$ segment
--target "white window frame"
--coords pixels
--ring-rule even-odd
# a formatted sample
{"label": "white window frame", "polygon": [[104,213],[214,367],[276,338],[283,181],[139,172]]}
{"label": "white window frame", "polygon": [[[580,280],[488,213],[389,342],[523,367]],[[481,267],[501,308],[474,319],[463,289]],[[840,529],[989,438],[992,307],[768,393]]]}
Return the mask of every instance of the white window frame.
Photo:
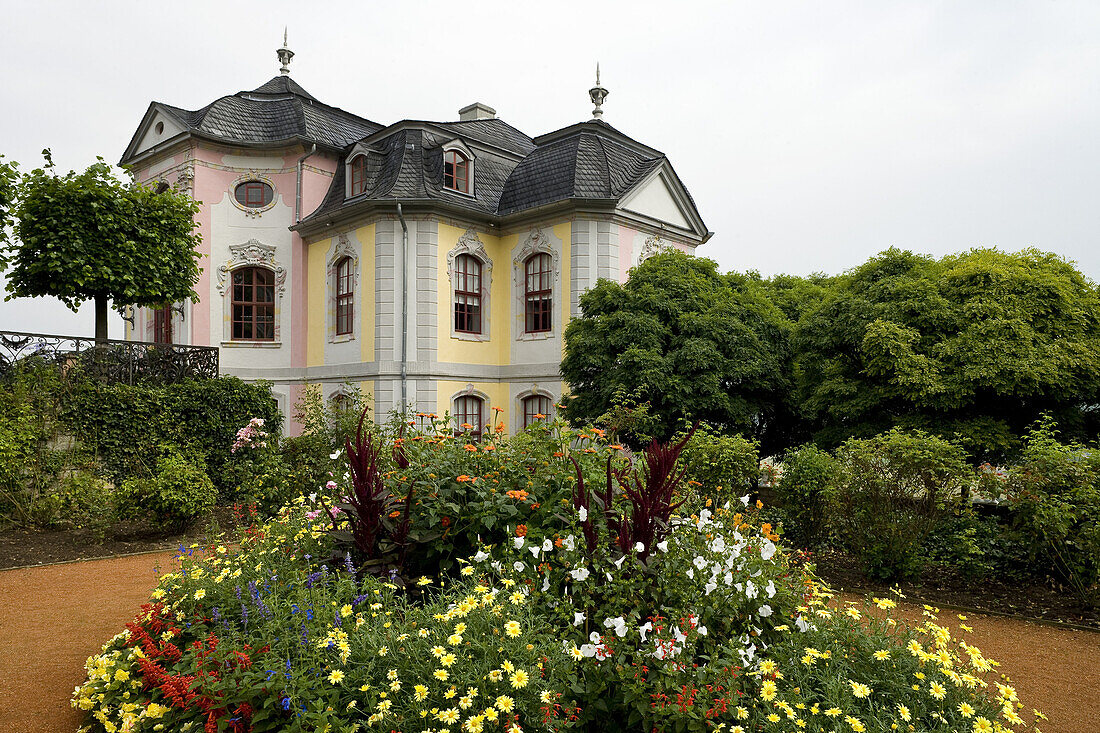
{"label": "white window frame", "polygon": [[[447,268],[450,296],[448,309],[450,324],[450,334],[452,339],[479,342],[489,341],[491,337],[491,321],[492,261],[478,235],[473,229],[467,229],[447,255]],[[471,333],[459,331],[455,328],[454,308],[456,297],[456,288],[455,265],[457,258],[462,255],[469,255],[479,261],[482,267],[481,286],[481,333]]]}

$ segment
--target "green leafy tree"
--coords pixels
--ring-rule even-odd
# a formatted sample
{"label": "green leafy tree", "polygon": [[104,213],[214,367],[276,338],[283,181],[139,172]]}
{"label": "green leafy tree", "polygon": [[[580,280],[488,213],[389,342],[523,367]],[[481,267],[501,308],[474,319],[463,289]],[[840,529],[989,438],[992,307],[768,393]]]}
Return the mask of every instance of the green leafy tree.
{"label": "green leafy tree", "polygon": [[8,274],[7,299],[18,297],[55,296],[74,311],[87,299],[95,302],[97,340],[107,339],[107,302],[153,306],[198,295],[192,290],[200,274],[196,247],[200,241],[193,218],[199,207],[187,194],[170,190],[158,193],[137,182],[119,180],[102,158],[82,173],[57,174],[47,149],[46,166],[22,176],[15,185],[15,240],[0,247],[0,265],[12,264]]}
{"label": "green leafy tree", "polygon": [[822,303],[801,318],[794,335],[795,366],[802,409],[816,425],[818,442],[833,446],[852,436],[869,436],[895,426],[924,429],[954,440],[978,458],[999,459],[1016,451],[1025,428],[1043,412],[1052,412],[1066,427],[1075,426],[1079,434],[1090,434],[1091,409],[1100,395],[1100,297],[1096,287],[1068,262],[1055,255],[1032,250],[1015,253],[978,249],[938,260],[891,248],[841,277]]}
{"label": "green leafy tree", "polygon": [[13,224],[12,216],[17,187],[18,176],[16,163],[4,161],[4,156],[0,155],[0,270],[4,269],[4,246],[8,240],[9,227]]}
{"label": "green leafy tree", "polygon": [[616,395],[629,394],[638,403],[648,403],[657,439],[668,440],[686,421],[704,421],[722,431],[743,432],[761,441],[766,451],[781,431],[785,396],[790,385],[788,323],[767,297],[757,278],[719,273],[715,262],[673,252],[652,257],[635,268],[625,285],[603,280],[581,298],[582,315],[572,320],[565,331],[566,354],[560,371],[574,394],[565,411],[573,422],[593,421],[613,407]]}

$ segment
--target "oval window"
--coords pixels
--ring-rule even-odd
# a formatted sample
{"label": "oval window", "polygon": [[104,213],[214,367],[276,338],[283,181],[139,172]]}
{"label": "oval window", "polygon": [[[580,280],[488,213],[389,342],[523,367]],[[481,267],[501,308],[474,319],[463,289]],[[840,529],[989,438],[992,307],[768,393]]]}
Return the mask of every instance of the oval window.
{"label": "oval window", "polygon": [[247,181],[238,185],[235,190],[235,198],[237,202],[243,206],[250,208],[262,208],[268,205],[272,202],[274,194],[273,188],[266,183],[259,181]]}

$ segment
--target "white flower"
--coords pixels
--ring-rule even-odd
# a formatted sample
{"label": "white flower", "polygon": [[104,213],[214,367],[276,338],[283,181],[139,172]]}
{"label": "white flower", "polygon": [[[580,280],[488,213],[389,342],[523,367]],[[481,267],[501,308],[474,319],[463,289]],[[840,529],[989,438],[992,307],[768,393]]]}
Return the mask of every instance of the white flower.
{"label": "white flower", "polygon": [[639,631],[642,641],[644,642],[647,634],[652,630],[652,623],[648,620],[645,624],[639,627]]}
{"label": "white flower", "polygon": [[708,523],[713,513],[708,509],[702,509],[699,513],[699,519],[698,526],[702,526]]}
{"label": "white flower", "polygon": [[330,459],[334,460],[338,459],[341,453],[340,449],[338,449],[333,453],[329,455]]}
{"label": "white flower", "polygon": [[541,549],[545,552],[549,552],[553,550],[553,542],[549,539],[545,539],[542,545]]}
{"label": "white flower", "polygon": [[717,588],[717,584],[712,581],[706,584],[704,588],[704,595],[708,595]]}
{"label": "white flower", "polygon": [[588,514],[587,508],[583,506],[579,508],[578,512],[579,520],[584,523],[587,520]]}
{"label": "white flower", "polygon": [[574,612],[573,626],[578,626],[582,624],[586,619],[586,614],[582,612]]}
{"label": "white flower", "polygon": [[747,598],[751,599],[756,598],[758,594],[758,590],[750,579],[746,584],[745,589],[745,594]]}
{"label": "white flower", "polygon": [[761,558],[766,561],[771,559],[776,552],[777,548],[770,540],[765,540],[765,541],[761,549]]}
{"label": "white flower", "polygon": [[594,631],[589,634],[589,641],[594,644],[600,643],[601,639],[599,632]]}
{"label": "white flower", "polygon": [[773,610],[770,605],[765,604],[759,608],[758,613],[761,617],[767,617],[773,614]]}
{"label": "white flower", "polygon": [[513,562],[513,567],[516,572],[523,572],[526,567],[524,563],[520,561]]}
{"label": "white flower", "polygon": [[317,496],[316,492],[312,492],[314,493],[309,494],[309,498],[310,502],[316,502]]}
{"label": "white flower", "polygon": [[635,552],[640,553],[644,551],[645,547],[644,543],[640,542],[635,542],[634,548]]}
{"label": "white flower", "polygon": [[590,658],[595,656],[597,650],[595,645],[591,644],[585,644],[580,647],[580,651],[583,656]]}
{"label": "white flower", "polygon": [[491,568],[498,572],[502,572],[503,566],[500,561],[496,560],[490,563]]}
{"label": "white flower", "polygon": [[586,580],[590,576],[590,571],[586,568],[582,568],[577,569],[573,570],[569,573],[575,581],[582,581]]}
{"label": "white flower", "polygon": [[615,632],[617,636],[622,637],[626,635],[627,631],[625,620],[622,616],[612,618],[606,618],[603,625],[607,628],[612,628]]}
{"label": "white flower", "polygon": [[530,551],[534,558],[538,558],[541,551],[541,547],[537,545],[532,545],[528,547],[529,552]]}
{"label": "white flower", "polygon": [[713,542],[711,546],[712,551],[719,553],[724,552],[726,548],[725,540],[722,536],[718,536]]}
{"label": "white flower", "polygon": [[326,487],[329,491],[333,491],[337,489],[337,485],[335,481],[330,480],[326,483]]}
{"label": "white flower", "polygon": [[550,586],[549,573],[544,577],[544,581],[540,589],[544,592],[548,590]]}
{"label": "white flower", "polygon": [[481,562],[489,558],[490,556],[489,554],[481,550],[480,550],[474,555],[473,559],[477,562]]}
{"label": "white flower", "polygon": [[700,625],[697,630],[697,633],[702,636],[706,636],[708,633],[706,626],[702,625]]}
{"label": "white flower", "polygon": [[673,634],[676,642],[681,644],[686,641],[687,637],[678,627],[673,627]]}
{"label": "white flower", "polygon": [[689,567],[686,572],[686,574],[690,579],[694,579],[694,569]]}
{"label": "white flower", "polygon": [[747,507],[749,503],[750,498],[749,495],[745,495],[740,498],[740,500],[743,505]]}
{"label": "white flower", "polygon": [[667,554],[668,548],[668,540],[663,541],[659,542],[655,546],[662,552],[666,552]]}
{"label": "white flower", "polygon": [[795,624],[800,632],[805,632],[810,628],[810,624],[800,615],[795,620]]}
{"label": "white flower", "polygon": [[768,598],[773,598],[776,592],[776,588],[773,581],[770,579],[765,589],[767,594]]}
{"label": "white flower", "polygon": [[572,552],[575,548],[575,543],[574,536],[570,534],[563,541],[563,547]]}
{"label": "white flower", "polygon": [[738,652],[742,659],[744,666],[748,666],[755,655],[756,649],[755,643]]}
{"label": "white flower", "polygon": [[525,537],[515,537],[513,540],[515,549],[520,549],[524,546],[525,542]]}
{"label": "white flower", "polygon": [[620,569],[622,564],[626,558],[626,555],[623,555],[616,561],[614,563],[617,569]]}
{"label": "white flower", "polygon": [[697,569],[702,570],[706,566],[707,562],[702,556],[696,556],[693,563]]}
{"label": "white flower", "polygon": [[725,585],[730,586],[732,583],[732,579],[733,577],[731,572],[727,571],[723,577],[723,581]]}

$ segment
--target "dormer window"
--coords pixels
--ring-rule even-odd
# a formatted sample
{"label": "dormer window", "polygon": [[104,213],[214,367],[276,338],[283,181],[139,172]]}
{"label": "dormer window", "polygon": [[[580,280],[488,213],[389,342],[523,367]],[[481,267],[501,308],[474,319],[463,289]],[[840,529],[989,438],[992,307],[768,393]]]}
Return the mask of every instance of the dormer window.
{"label": "dormer window", "polygon": [[367,168],[365,155],[358,155],[352,161],[350,167],[350,196],[356,196],[365,193],[367,184]]}
{"label": "dormer window", "polygon": [[444,153],[444,184],[445,188],[463,193],[469,194],[470,170],[470,161],[461,153],[453,150],[449,150]]}

